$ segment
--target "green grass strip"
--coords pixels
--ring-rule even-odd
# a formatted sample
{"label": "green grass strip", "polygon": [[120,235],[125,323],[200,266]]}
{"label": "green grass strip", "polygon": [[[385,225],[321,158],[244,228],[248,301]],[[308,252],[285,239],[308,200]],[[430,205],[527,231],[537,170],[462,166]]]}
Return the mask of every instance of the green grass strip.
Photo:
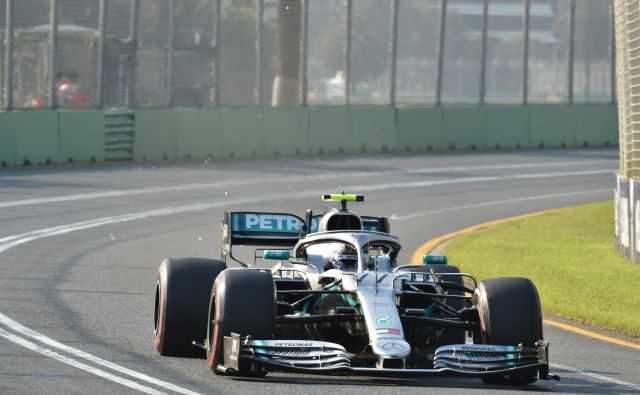
{"label": "green grass strip", "polygon": [[640,336],[640,264],[633,263],[622,255],[617,248],[614,233],[614,206],[612,200],[549,211],[541,215],[509,222],[477,231],[455,239],[445,249],[450,263],[459,267],[461,271],[475,275],[478,280],[496,277],[527,277],[532,279],[538,288],[544,312],[573,320],[622,332],[634,336]]}

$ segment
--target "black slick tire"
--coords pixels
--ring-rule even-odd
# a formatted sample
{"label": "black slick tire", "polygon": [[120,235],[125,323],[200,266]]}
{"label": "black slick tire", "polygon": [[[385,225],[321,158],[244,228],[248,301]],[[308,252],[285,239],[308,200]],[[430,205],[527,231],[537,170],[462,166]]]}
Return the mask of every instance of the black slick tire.
{"label": "black slick tire", "polygon": [[[537,289],[531,280],[524,278],[495,278],[480,282],[474,296],[474,302],[477,306],[480,317],[480,340],[484,344],[515,346],[534,347],[536,342],[543,339],[542,318],[541,308]],[[537,378],[537,369],[507,375],[482,378],[486,383],[497,384],[524,385],[535,382]]]}
{"label": "black slick tire", "polygon": [[[216,374],[223,374],[216,367],[224,362],[223,348],[224,336],[228,336],[232,333],[236,333],[242,336],[250,336],[255,339],[266,340],[273,339],[276,327],[276,289],[271,273],[259,270],[238,268],[224,270],[217,278],[211,291],[207,336],[207,360],[209,368]],[[234,372],[235,375],[257,377],[263,376],[267,373],[266,369],[242,363],[238,372]]]}
{"label": "black slick tire", "polygon": [[193,341],[203,341],[206,337],[208,309],[211,285],[220,272],[226,269],[226,264],[218,260],[199,258],[170,258],[163,261],[158,269],[156,287],[154,323],[154,343],[157,350],[162,356],[196,357],[205,358],[205,350],[193,345]]}

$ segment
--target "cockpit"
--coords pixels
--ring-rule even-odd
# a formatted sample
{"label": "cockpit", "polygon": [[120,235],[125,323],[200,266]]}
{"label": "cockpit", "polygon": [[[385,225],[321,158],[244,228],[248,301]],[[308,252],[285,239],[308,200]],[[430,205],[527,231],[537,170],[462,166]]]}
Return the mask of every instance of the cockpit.
{"label": "cockpit", "polygon": [[295,254],[299,257],[306,260],[322,272],[333,269],[362,272],[370,270],[376,270],[386,272],[392,270],[396,265],[396,260],[400,247],[395,241],[375,238],[371,240],[368,232],[355,232],[346,237],[341,237],[342,240],[320,240],[303,245]]}

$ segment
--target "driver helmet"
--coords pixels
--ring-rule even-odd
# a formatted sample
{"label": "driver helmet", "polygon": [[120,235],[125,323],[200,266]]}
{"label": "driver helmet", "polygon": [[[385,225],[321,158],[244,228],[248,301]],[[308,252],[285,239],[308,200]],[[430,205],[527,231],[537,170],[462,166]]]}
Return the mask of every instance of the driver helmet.
{"label": "driver helmet", "polygon": [[333,269],[353,271],[357,270],[358,264],[358,255],[356,249],[352,246],[347,244],[339,243],[335,243],[333,251],[329,258],[327,265],[325,266],[325,270]]}

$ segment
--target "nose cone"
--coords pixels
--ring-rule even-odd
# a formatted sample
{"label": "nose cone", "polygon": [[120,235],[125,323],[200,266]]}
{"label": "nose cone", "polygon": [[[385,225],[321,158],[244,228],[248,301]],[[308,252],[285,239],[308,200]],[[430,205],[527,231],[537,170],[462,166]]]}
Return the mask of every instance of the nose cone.
{"label": "nose cone", "polygon": [[372,344],[372,348],[375,354],[382,358],[395,358],[402,359],[406,358],[409,354],[411,350],[410,345],[406,341],[399,339],[380,339]]}

